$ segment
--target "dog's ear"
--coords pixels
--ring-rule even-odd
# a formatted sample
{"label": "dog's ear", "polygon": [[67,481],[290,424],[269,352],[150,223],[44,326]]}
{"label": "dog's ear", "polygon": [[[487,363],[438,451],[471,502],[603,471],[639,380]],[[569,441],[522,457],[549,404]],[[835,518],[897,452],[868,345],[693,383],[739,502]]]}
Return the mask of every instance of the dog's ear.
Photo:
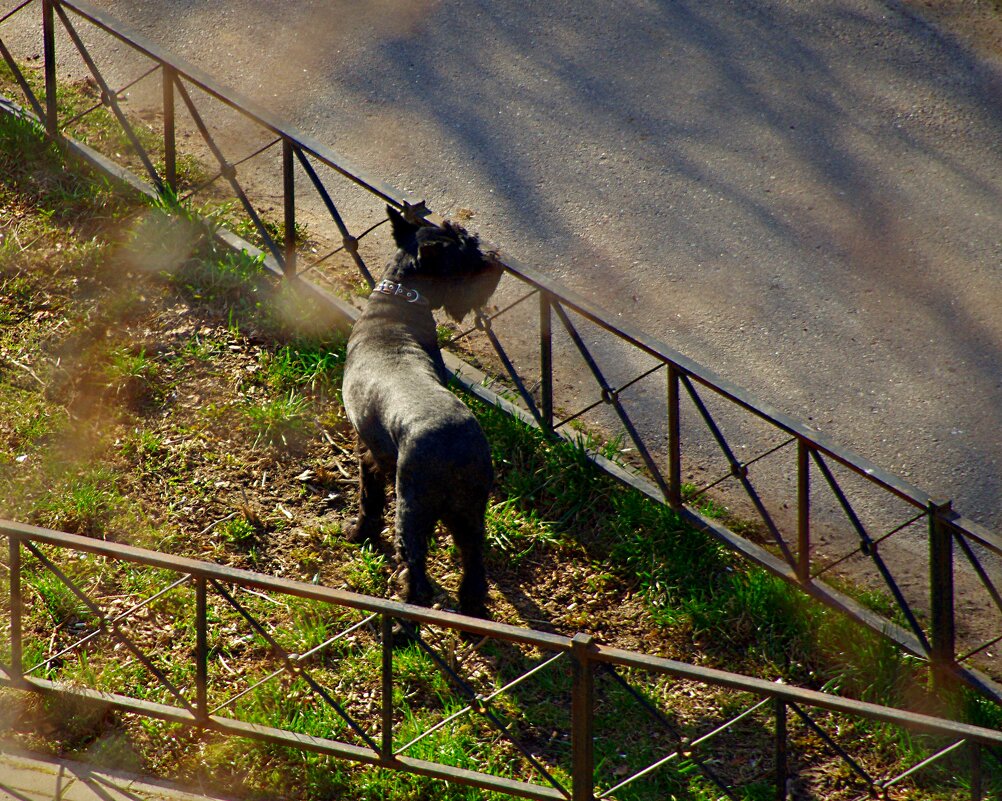
{"label": "dog's ear", "polygon": [[387,204],[386,209],[388,217],[391,223],[392,231],[394,240],[399,248],[413,252],[415,247],[415,235],[417,231],[421,226],[410,223],[395,209]]}

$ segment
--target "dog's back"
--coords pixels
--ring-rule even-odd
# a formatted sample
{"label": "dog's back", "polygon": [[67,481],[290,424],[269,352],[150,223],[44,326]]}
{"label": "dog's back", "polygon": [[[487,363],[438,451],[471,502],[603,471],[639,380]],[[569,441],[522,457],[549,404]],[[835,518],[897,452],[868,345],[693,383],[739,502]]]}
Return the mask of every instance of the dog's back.
{"label": "dog's back", "polygon": [[445,387],[446,371],[436,340],[434,323],[396,308],[397,300],[374,297],[355,325],[349,341],[342,393],[347,415],[384,476],[393,477],[399,469],[421,475],[423,481],[454,487],[466,483],[490,486],[492,475],[489,445],[478,423],[466,405]]}

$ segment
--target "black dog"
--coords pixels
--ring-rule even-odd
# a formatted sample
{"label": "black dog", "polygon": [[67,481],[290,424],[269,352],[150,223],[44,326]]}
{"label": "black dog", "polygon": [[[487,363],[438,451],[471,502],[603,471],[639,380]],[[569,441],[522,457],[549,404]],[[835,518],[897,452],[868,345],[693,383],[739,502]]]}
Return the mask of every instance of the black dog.
{"label": "black dog", "polygon": [[444,386],[447,374],[438,343],[433,309],[442,307],[456,322],[485,304],[499,282],[503,268],[494,255],[481,253],[477,238],[456,225],[435,226],[410,223],[391,207],[386,207],[398,249],[368,301],[349,338],[343,385],[345,411],[357,431],[360,472],[360,513],[347,538],[354,543],[378,539],[383,523],[386,481],[395,479],[396,499],[395,551],[403,570],[404,600],[427,606],[433,593],[425,569],[427,545],[439,520],[448,527],[461,554],[463,574],[458,605],[464,614],[486,617],[487,586],[483,561],[485,511],[494,476],[487,438],[468,408]]}

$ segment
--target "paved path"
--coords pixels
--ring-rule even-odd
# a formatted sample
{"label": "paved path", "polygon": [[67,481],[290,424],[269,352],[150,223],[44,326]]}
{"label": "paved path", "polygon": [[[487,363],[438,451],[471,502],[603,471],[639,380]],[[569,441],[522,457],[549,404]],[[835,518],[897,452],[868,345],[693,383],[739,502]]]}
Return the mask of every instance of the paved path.
{"label": "paved path", "polygon": [[156,783],[128,774],[99,770],[81,763],[38,756],[0,746],[0,801],[209,801],[209,797],[190,793],[165,783]]}

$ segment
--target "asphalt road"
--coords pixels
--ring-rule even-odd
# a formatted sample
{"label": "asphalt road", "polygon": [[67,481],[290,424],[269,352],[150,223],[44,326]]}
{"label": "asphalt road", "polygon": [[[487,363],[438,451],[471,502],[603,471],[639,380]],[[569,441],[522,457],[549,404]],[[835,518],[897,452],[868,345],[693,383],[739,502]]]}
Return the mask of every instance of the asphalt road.
{"label": "asphalt road", "polygon": [[271,109],[388,182],[425,198],[436,212],[472,214],[469,227],[612,312],[932,493],[953,499],[961,512],[997,530],[1002,528],[1002,89],[1002,64],[980,56],[894,0],[632,0],[611,5],[601,0],[555,0],[533,4],[508,0],[237,0],[218,4],[185,0],[96,0],[97,5]]}

